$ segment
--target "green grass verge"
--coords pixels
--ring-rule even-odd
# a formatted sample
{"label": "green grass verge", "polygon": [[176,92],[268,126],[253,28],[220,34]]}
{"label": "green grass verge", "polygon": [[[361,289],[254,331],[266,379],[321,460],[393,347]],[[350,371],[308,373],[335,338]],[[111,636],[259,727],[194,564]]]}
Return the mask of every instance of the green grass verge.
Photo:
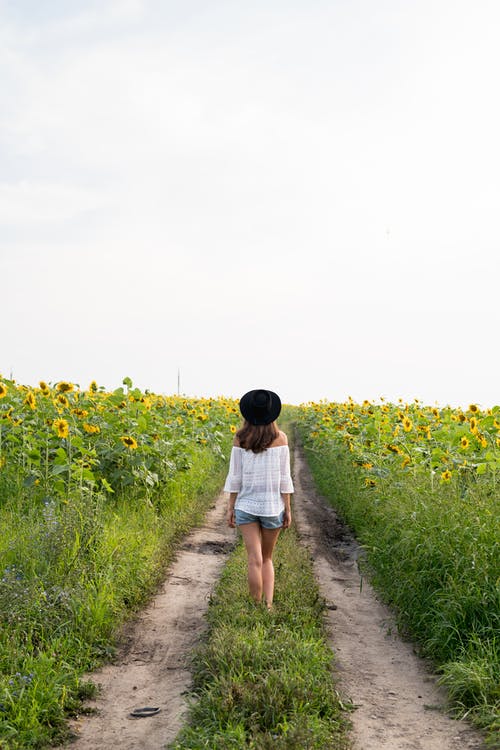
{"label": "green grass verge", "polygon": [[226,462],[206,448],[192,447],[189,470],[178,473],[152,500],[130,494],[112,498],[97,494],[70,496],[67,502],[52,501],[36,505],[27,497],[12,494],[0,510],[0,663],[0,747],[10,750],[47,747],[67,736],[67,715],[79,708],[81,699],[93,693],[93,686],[83,681],[82,675],[112,656],[118,628],[128,616],[145,602],[155,589],[179,539],[194,525],[200,522],[219,488],[226,470]]}
{"label": "green grass verge", "polygon": [[170,747],[189,750],[238,748],[304,750],[346,749],[346,720],[332,678],[332,654],[326,643],[323,624],[324,604],[319,595],[308,554],[299,544],[293,528],[280,536],[275,554],[276,588],[273,612],[256,605],[249,598],[246,579],[246,554],[241,543],[228,561],[210,605],[208,615],[209,628],[207,636],[194,657],[194,689],[188,724]]}
{"label": "green grass verge", "polygon": [[303,431],[307,459],[319,490],[342,515],[366,550],[367,570],[375,587],[393,608],[402,630],[421,645],[423,653],[433,659],[449,692],[451,702],[461,716],[467,716],[488,732],[489,741],[493,747],[500,747],[500,547],[499,506],[495,512],[491,494],[484,494],[480,488],[465,499],[458,498],[446,484],[431,491],[418,475],[400,473],[378,478],[376,487],[365,487],[362,474],[353,466],[352,457],[347,449],[326,441],[319,445]]}

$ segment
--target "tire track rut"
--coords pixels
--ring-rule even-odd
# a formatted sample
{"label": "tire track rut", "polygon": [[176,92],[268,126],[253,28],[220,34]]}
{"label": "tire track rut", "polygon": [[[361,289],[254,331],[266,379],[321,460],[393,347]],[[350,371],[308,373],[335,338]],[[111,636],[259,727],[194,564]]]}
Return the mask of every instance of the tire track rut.
{"label": "tire track rut", "polygon": [[[186,707],[185,694],[192,682],[189,662],[192,651],[206,627],[205,615],[213,588],[219,577],[227,554],[233,549],[236,539],[235,531],[225,526],[225,497],[222,492],[207,515],[203,526],[190,533],[179,549],[157,594],[146,608],[126,626],[120,639],[120,646],[116,661],[87,676],[101,688],[97,700],[87,702],[87,708],[94,711],[89,715],[83,715],[71,724],[76,739],[68,746],[73,750],[108,750],[115,747],[121,750],[158,750],[174,739],[182,725]],[[134,708],[157,705],[161,709],[158,714],[146,718],[132,719],[129,714]]]}

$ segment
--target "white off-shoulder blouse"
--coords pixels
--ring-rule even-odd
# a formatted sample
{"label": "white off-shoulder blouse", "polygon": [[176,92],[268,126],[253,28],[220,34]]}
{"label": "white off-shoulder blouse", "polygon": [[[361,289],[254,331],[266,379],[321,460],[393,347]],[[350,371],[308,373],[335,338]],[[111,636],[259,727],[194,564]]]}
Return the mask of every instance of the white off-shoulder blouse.
{"label": "white off-shoulder blouse", "polygon": [[284,503],[280,493],[293,493],[294,489],[290,471],[290,457],[288,445],[273,446],[260,453],[234,446],[231,452],[229,472],[223,490],[230,493],[238,493],[235,504],[235,508],[255,515],[266,516],[275,516],[280,514],[284,508]]}

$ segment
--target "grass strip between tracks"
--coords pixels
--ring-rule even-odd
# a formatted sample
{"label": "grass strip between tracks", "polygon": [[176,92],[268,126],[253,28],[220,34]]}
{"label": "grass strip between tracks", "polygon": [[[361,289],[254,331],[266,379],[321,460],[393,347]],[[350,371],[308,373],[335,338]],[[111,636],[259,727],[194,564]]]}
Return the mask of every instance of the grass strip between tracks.
{"label": "grass strip between tracks", "polygon": [[321,750],[346,748],[347,721],[332,678],[332,653],[325,642],[324,621],[324,603],[319,595],[308,554],[299,544],[294,529],[280,535],[275,553],[276,587],[274,608],[271,612],[251,601],[247,592],[245,551],[240,543],[227,563],[209,607],[209,631],[195,655],[193,701],[190,708],[189,723],[170,747],[178,750],[204,748],[237,748]]}

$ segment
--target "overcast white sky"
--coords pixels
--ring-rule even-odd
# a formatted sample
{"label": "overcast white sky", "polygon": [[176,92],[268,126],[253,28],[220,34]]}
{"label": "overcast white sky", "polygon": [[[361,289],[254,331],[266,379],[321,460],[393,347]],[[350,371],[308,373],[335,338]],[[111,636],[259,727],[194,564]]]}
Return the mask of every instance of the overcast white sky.
{"label": "overcast white sky", "polygon": [[229,0],[6,0],[0,2],[0,372],[26,384],[67,379],[86,387],[92,378],[112,389],[127,375],[141,388],[174,394],[180,367],[182,391],[190,395],[239,395],[254,387],[269,387],[291,403],[322,399],[422,398],[426,403],[499,403],[500,107],[500,4],[495,0]]}

